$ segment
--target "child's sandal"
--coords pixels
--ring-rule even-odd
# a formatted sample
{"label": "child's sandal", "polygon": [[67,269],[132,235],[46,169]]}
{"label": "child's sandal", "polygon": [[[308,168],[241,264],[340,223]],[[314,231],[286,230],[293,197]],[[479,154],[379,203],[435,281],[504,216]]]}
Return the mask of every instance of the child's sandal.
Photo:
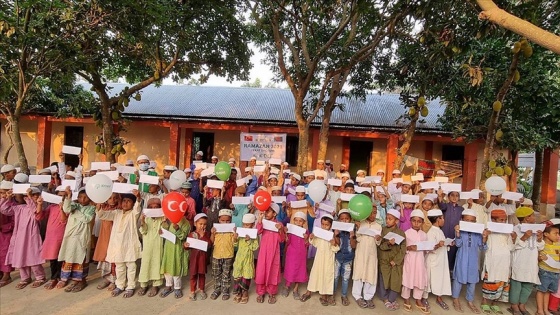
{"label": "child's sandal", "polygon": [[483,313],[487,315],[493,314],[492,313],[492,311],[489,305],[485,304],[482,304],[481,307]]}
{"label": "child's sandal", "polygon": [[72,282],[74,283],[70,283],[64,290],[66,292],[72,292],[76,284],[76,282]]}
{"label": "child's sandal", "polygon": [[140,288],[137,294],[139,295],[137,296],[144,296],[147,292],[148,288],[146,287],[140,287]]}
{"label": "child's sandal", "polygon": [[264,301],[264,295],[258,295],[256,300],[258,304],[259,303],[263,303]]}
{"label": "child's sandal", "polygon": [[341,296],[341,301],[343,306],[348,306],[350,303],[347,297],[345,296]]}
{"label": "child's sandal", "polygon": [[111,293],[112,297],[116,297],[120,295],[124,290],[120,289],[117,286]]}
{"label": "child's sandal", "polygon": [[407,312],[412,312],[412,305],[410,304],[403,303],[403,310]]}
{"label": "child's sandal", "polygon": [[97,285],[97,289],[101,290],[106,288],[112,283],[106,279],[103,279],[103,281]]}
{"label": "child's sandal", "polygon": [[394,311],[395,309],[392,303],[388,301],[384,303],[384,305],[386,308],[386,309],[390,311]]}
{"label": "child's sandal", "polygon": [[16,285],[16,289],[19,290],[23,289],[33,281],[30,279],[26,279],[21,281]]}
{"label": "child's sandal", "polygon": [[240,300],[240,304],[247,304],[249,299],[248,295],[244,296],[242,296]]}
{"label": "child's sandal", "polygon": [[65,287],[67,285],[67,281],[59,281],[56,286],[57,289],[61,289]]}
{"label": "child's sandal", "polygon": [[490,308],[494,313],[499,315],[503,315],[503,313],[499,307],[500,306],[495,305],[491,305],[493,306],[490,306]]}
{"label": "child's sandal", "polygon": [[330,306],[336,306],[336,303],[334,295],[330,296],[327,298],[326,299]]}
{"label": "child's sandal", "polygon": [[159,286],[152,286],[148,291],[148,297],[153,297],[157,295],[159,291]]}
{"label": "child's sandal", "polygon": [[36,279],[32,284],[32,288],[37,288],[41,286],[46,283],[46,280],[44,279]]}
{"label": "child's sandal", "polygon": [[222,293],[219,291],[215,291],[211,294],[210,298],[213,300],[216,300],[219,296]]}
{"label": "child's sandal", "polygon": [[204,300],[208,297],[207,296],[206,292],[202,291],[200,293],[200,300]]}
{"label": "child's sandal", "polygon": [[72,292],[75,293],[82,291],[86,286],[87,288],[87,282],[84,280],[77,282],[72,289]]}
{"label": "child's sandal", "polygon": [[12,282],[14,281],[10,278],[5,280],[0,280],[0,288],[5,286],[11,283]]}
{"label": "child's sandal", "polygon": [[58,281],[56,280],[51,280],[47,282],[44,287],[47,290],[51,290],[55,288],[57,284]]}
{"label": "child's sandal", "polygon": [[134,294],[134,290],[130,289],[127,289],[123,295],[123,298],[129,298],[133,296]]}
{"label": "child's sandal", "polygon": [[160,297],[163,298],[167,297],[167,296],[173,292],[172,288],[170,287],[165,287],[165,289],[160,293]]}
{"label": "child's sandal", "polygon": [[191,301],[195,301],[197,300],[196,293],[197,292],[190,292],[189,296],[189,300]]}
{"label": "child's sandal", "polygon": [[182,290],[178,289],[175,289],[174,292],[175,298],[178,299],[183,297],[183,295]]}
{"label": "child's sandal", "polygon": [[234,304],[235,303],[239,303],[241,299],[241,294],[236,294],[233,299]]}
{"label": "child's sandal", "polygon": [[275,304],[277,300],[276,301],[276,296],[274,295],[269,295],[268,302],[270,304]]}
{"label": "child's sandal", "polygon": [[330,305],[329,304],[329,303],[326,297],[320,297],[320,301],[321,305],[326,306]]}
{"label": "child's sandal", "polygon": [[302,296],[301,294],[300,300],[301,302],[305,302],[310,299],[311,295],[311,293],[309,292],[304,293]]}

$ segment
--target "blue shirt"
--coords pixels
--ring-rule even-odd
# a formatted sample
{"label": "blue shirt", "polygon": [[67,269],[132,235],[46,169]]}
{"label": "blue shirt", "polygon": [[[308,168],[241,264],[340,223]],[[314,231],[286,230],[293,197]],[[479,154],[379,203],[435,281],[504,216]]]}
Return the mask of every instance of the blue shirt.
{"label": "blue shirt", "polygon": [[342,263],[349,262],[353,261],[354,255],[354,250],[351,246],[350,237],[350,232],[344,231],[340,231],[339,235],[340,241],[340,249],[335,255],[336,260]]}

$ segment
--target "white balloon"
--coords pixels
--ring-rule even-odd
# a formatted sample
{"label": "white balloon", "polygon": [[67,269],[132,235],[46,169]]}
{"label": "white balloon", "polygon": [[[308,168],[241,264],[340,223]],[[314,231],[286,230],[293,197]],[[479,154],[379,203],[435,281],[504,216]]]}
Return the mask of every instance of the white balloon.
{"label": "white balloon", "polygon": [[178,190],[181,186],[183,182],[183,181],[178,180],[180,179],[170,177],[168,183],[170,190]]}
{"label": "white balloon", "polygon": [[323,181],[319,180],[313,180],[308,186],[308,194],[311,199],[312,200],[316,203],[318,203],[322,201],[325,197],[327,190],[327,188]]}
{"label": "white balloon", "polygon": [[187,180],[186,174],[182,171],[180,170],[176,170],[178,171],[174,171],[170,176],[170,180],[173,179],[175,179],[181,183],[181,184]]}
{"label": "white balloon", "polygon": [[500,195],[506,191],[506,183],[504,179],[498,176],[492,176],[486,180],[485,185],[486,191],[492,195],[497,196],[495,195]]}
{"label": "white balloon", "polygon": [[113,183],[109,177],[105,175],[101,174],[97,174],[90,178],[89,179],[86,184],[86,193],[91,200],[96,203],[103,203],[107,201],[111,197],[112,193]]}

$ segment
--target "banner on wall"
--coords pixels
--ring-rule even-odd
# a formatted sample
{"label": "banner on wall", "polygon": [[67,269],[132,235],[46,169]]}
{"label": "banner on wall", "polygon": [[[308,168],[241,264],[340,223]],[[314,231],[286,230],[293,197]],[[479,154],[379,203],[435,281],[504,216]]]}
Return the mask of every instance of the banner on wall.
{"label": "banner on wall", "polygon": [[272,159],[270,158],[285,160],[286,152],[286,134],[258,133],[241,133],[240,138],[240,161],[249,161],[253,156],[262,161]]}

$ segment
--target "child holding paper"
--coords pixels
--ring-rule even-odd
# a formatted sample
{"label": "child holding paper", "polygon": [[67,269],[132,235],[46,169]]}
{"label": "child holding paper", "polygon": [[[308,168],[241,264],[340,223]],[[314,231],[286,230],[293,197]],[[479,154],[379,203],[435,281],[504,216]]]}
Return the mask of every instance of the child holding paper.
{"label": "child holding paper", "polygon": [[[293,293],[294,300],[299,300],[300,297],[298,289],[300,283],[304,283],[308,281],[307,269],[306,265],[307,261],[307,250],[309,245],[308,238],[309,234],[307,230],[306,231],[303,238],[297,235],[289,233],[286,236],[286,263],[284,271],[285,285],[282,294],[283,296],[287,297],[292,283],[294,284]],[[305,222],[307,220],[307,216],[302,212],[296,212],[293,216],[294,225],[304,228]]]}
{"label": "child holding paper", "polygon": [[32,282],[31,275],[32,271],[36,279],[31,287],[36,288],[46,283],[44,270],[43,266],[44,260],[41,255],[42,242],[39,229],[39,222],[36,214],[38,210],[37,200],[40,196],[40,192],[37,187],[27,188],[27,193],[24,199],[25,204],[18,204],[12,200],[12,190],[8,191],[5,198],[2,198],[0,205],[0,213],[6,216],[14,216],[14,227],[12,236],[6,258],[5,263],[15,268],[19,268],[20,276],[20,281],[16,287],[19,290],[24,288]]}
{"label": "child holding paper", "polygon": [[[309,300],[312,292],[319,292],[320,296],[320,301],[323,306],[336,305],[333,294],[334,282],[335,259],[335,255],[340,249],[338,239],[334,237],[329,241],[322,239],[311,234],[309,237],[311,244],[317,248],[317,252],[313,263],[306,292],[301,297],[302,302]],[[321,220],[321,229],[328,231],[330,231],[332,226],[333,218],[331,215],[324,215]]]}
{"label": "child holding paper", "polygon": [[416,202],[413,202],[413,200],[418,199],[418,196],[410,195],[402,195],[401,200],[399,204],[400,214],[400,223],[399,227],[404,233],[412,227],[411,218],[411,214],[415,208]]}
{"label": "child holding paper", "polygon": [[[163,239],[160,235],[160,231],[165,219],[164,215],[157,217],[147,217],[143,212],[140,217],[140,226],[139,231],[142,236],[143,244],[142,257],[138,279],[140,283],[140,289],[137,295],[142,296],[148,293],[149,298],[155,296],[159,293],[159,289],[163,282],[164,275],[161,272],[161,265],[163,249]],[[152,198],[147,201],[146,209],[161,209],[161,200],[158,198]],[[148,291],[148,287],[150,280],[152,285]]]}
{"label": "child holding paper", "polygon": [[160,293],[160,297],[167,297],[172,291],[177,299],[183,297],[182,288],[182,277],[188,275],[189,263],[189,252],[184,250],[182,245],[190,231],[190,225],[188,221],[185,217],[182,217],[180,221],[176,223],[168,222],[167,221],[162,223],[162,229],[168,230],[170,233],[174,234],[176,239],[174,243],[169,240],[164,241],[160,274],[164,274],[166,284],[165,285],[165,289]]}
{"label": "child holding paper", "polygon": [[[281,202],[283,203],[275,203],[280,207],[280,211],[276,219],[284,225],[286,225],[290,220],[287,213],[287,206],[288,206],[286,202]],[[271,196],[274,197],[278,197],[282,196],[282,190],[281,186],[275,186],[271,187]],[[284,252],[284,250],[281,251]]]}
{"label": "child holding paper", "polygon": [[543,238],[545,243],[544,248],[539,254],[539,273],[540,285],[537,286],[536,300],[537,300],[537,315],[544,315],[550,313],[545,311],[545,306],[550,310],[549,300],[551,292],[556,292],[559,286],[558,285],[560,274],[560,269],[548,265],[546,261],[547,260],[551,259],[557,262],[560,262],[560,246],[558,243],[560,240],[560,231],[558,226],[549,221],[546,222],[546,227],[543,232]]}
{"label": "child holding paper", "polygon": [[[314,209],[311,205],[309,201],[306,201],[306,207],[292,208],[291,204],[288,205],[288,209],[287,213],[290,218],[290,223],[295,225],[293,215],[297,212],[302,212],[306,215],[310,215],[311,217],[315,217],[316,215]],[[305,187],[303,186],[297,186],[296,189],[296,201],[305,201],[306,199]],[[304,228],[308,230],[308,226],[307,219],[304,224]]]}
{"label": "child holding paper", "polygon": [[[60,277],[62,262],[58,260],[58,256],[62,243],[67,220],[67,217],[59,204],[51,204],[43,210],[43,198],[39,197],[37,200],[37,211],[36,217],[39,221],[47,217],[48,217],[45,237],[41,252],[41,258],[49,261],[51,272],[51,277],[49,282],[45,285],[45,289],[52,290],[57,284]],[[58,196],[65,198],[65,192],[63,187],[59,186],[56,190]]]}
{"label": "child holding paper", "polygon": [[[257,294],[257,303],[264,303],[264,296],[267,292],[269,295],[268,303],[272,304],[276,303],[276,296],[281,279],[280,276],[280,243],[285,242],[285,233],[282,224],[277,221],[276,217],[280,210],[277,204],[271,204],[264,214],[259,212],[257,227],[258,233],[261,237],[261,242],[257,262],[255,282]],[[263,223],[263,219],[274,222],[277,231],[272,231],[264,228]]]}
{"label": "child holding paper", "polygon": [[424,219],[424,215],[422,211],[417,209],[412,211],[410,215],[411,224],[411,228],[406,231],[405,230],[407,249],[404,259],[403,266],[402,296],[404,300],[403,306],[405,311],[412,312],[412,306],[410,302],[411,293],[416,302],[416,307],[424,314],[429,314],[430,312],[427,306],[424,305],[422,299],[427,282],[427,276],[425,260],[425,251],[417,249],[417,243],[427,241],[428,238],[425,232],[421,230]]}
{"label": "child holding paper", "polygon": [[377,212],[376,222],[382,227],[385,226],[386,216],[388,210],[394,208],[393,202],[386,188],[381,186],[376,186],[375,188],[374,197],[375,199],[373,204],[376,206]]}
{"label": "child holding paper", "polygon": [[62,208],[65,214],[68,216],[61,248],[59,252],[58,261],[64,261],[61,270],[61,277],[56,287],[60,289],[66,286],[69,279],[76,281],[65,289],[66,292],[79,292],[87,285],[86,280],[89,270],[89,266],[91,235],[91,222],[95,215],[95,206],[91,205],[91,201],[84,190],[79,190],[77,203],[71,202],[73,193],[69,187],[66,187],[66,198],[64,199]]}
{"label": "child holding paper", "polygon": [[[382,226],[376,221],[377,217],[377,207],[373,205],[371,214],[365,220],[355,223],[357,228],[356,237],[356,247],[353,265],[353,280],[352,295],[360,307],[373,309],[375,307],[373,298],[375,294],[378,281],[378,252],[377,248],[381,243],[381,236]],[[368,230],[374,230],[376,234],[364,234]],[[339,212],[342,213],[349,212],[346,208]]]}
{"label": "child holding paper", "polygon": [[[207,297],[205,290],[205,277],[207,269],[207,251],[200,250],[195,248],[190,248],[190,243],[186,242],[182,245],[185,250],[189,249],[190,253],[189,265],[190,273],[190,292],[189,299],[194,302],[197,298],[197,292],[200,292],[200,299],[204,301]],[[203,213],[199,213],[194,217],[195,231],[192,232],[187,236],[192,238],[207,242],[209,250],[212,244],[210,237],[210,233],[207,229],[207,215]]]}
{"label": "child holding paper", "polygon": [[[344,184],[343,189],[343,193],[350,194],[355,194],[355,191],[354,182],[350,180],[349,180]],[[347,209],[348,207],[349,201],[341,201],[343,200],[339,198],[338,200],[337,198],[337,212],[341,210],[342,209]]]}
{"label": "child holding paper", "polygon": [[[467,286],[466,295],[468,306],[473,313],[479,314],[480,310],[474,305],[474,299],[475,285],[480,281],[479,270],[479,251],[487,249],[487,240],[490,232],[486,230],[481,234],[470,232],[460,230],[460,225],[455,225],[455,244],[457,248],[457,258],[454,265],[452,287],[452,293],[454,309],[458,312],[463,312],[459,299],[463,284]],[[476,223],[476,212],[471,209],[467,209],[462,212],[462,221]]]}
{"label": "child holding paper", "polygon": [[[343,306],[349,306],[349,301],[347,297],[348,285],[350,278],[354,256],[355,256],[354,252],[357,246],[357,238],[354,231],[344,231],[334,230],[334,237],[337,238],[340,245],[340,250],[335,255],[334,293],[336,290],[339,277],[342,277],[341,299]],[[338,221],[345,223],[350,223],[352,220],[349,210],[343,209],[338,213]],[[373,285],[374,289],[375,285]]]}
{"label": "child holding paper", "polygon": [[[318,202],[313,205],[315,216],[315,220],[313,220],[313,225],[310,231],[312,232],[314,228],[321,228],[321,217],[328,214],[334,217],[336,216],[336,209],[333,202],[327,199],[327,195],[326,194],[322,201]],[[308,254],[307,258],[309,259],[314,258],[316,252],[316,248],[314,246],[310,246],[308,250]]]}
{"label": "child holding paper", "polygon": [[384,237],[389,233],[393,233],[405,238],[404,232],[398,228],[397,223],[400,218],[400,212],[394,209],[390,209],[387,214],[386,225],[382,230],[382,239],[379,248],[378,257],[379,255],[379,265],[381,276],[379,280],[379,284],[380,296],[384,303],[385,307],[389,310],[396,310],[400,307],[396,301],[398,294],[401,290],[402,285],[403,265],[404,257],[406,253],[406,241],[404,238],[399,245],[396,243],[395,238],[388,239]]}
{"label": "child holding paper", "polygon": [[[234,254],[234,242],[235,234],[232,232],[222,233],[218,233],[215,225],[211,230],[211,242],[213,243],[212,262],[212,268],[215,282],[214,291],[210,297],[212,300],[216,300],[220,294],[223,294],[222,299],[223,301],[230,299],[231,275],[233,266]],[[227,224],[231,223],[231,210],[227,209],[223,209],[219,211],[218,224]]]}
{"label": "child holding paper", "polygon": [[[93,257],[93,260],[98,262],[97,269],[101,270],[101,277],[103,278],[102,282],[98,284],[97,288],[100,290],[106,288],[110,291],[115,290],[116,270],[116,265],[112,262],[108,262],[106,258],[113,224],[113,221],[105,220],[100,220],[98,216],[97,218],[100,222],[99,227],[99,232]],[[120,207],[120,194],[116,193],[112,193],[111,197],[105,203],[100,206],[103,211],[113,211]]]}
{"label": "child holding paper", "polygon": [[[13,269],[11,265],[5,263],[14,227],[14,220],[13,216],[6,216],[0,212],[0,274],[2,274],[2,278],[0,280],[0,287],[5,286],[13,281],[10,274]],[[14,183],[3,180],[0,184],[0,204],[2,204],[7,195],[7,193],[12,187]]]}
{"label": "child holding paper", "polygon": [[[248,234],[243,238],[238,237],[237,233],[235,233],[234,239],[238,249],[236,254],[235,261],[233,265],[234,291],[235,296],[233,300],[236,303],[246,304],[248,301],[248,291],[251,281],[255,277],[254,256],[254,252],[259,246],[257,239],[251,239]],[[243,223],[242,228],[253,229],[257,217],[249,213],[244,215],[242,221]]]}
{"label": "child holding paper", "polygon": [[[496,301],[509,302],[509,280],[511,264],[511,253],[514,249],[514,244],[518,235],[514,233],[509,234],[499,233],[492,233],[488,236],[487,247],[483,271],[483,283],[482,287],[483,297],[481,305],[482,311],[486,313],[490,310],[496,313],[501,312],[499,306],[494,304]],[[501,209],[496,209],[491,211],[490,216],[492,222],[507,224],[507,215],[505,210]]]}
{"label": "child holding paper", "polygon": [[427,285],[424,297],[425,305],[427,302],[428,294],[431,293],[436,296],[436,302],[442,309],[447,310],[449,309],[448,305],[443,301],[442,296],[451,296],[451,281],[448,263],[448,259],[447,254],[448,246],[445,245],[446,238],[441,229],[445,221],[442,211],[437,209],[427,211],[427,217],[431,223],[431,227],[427,233],[428,240],[436,243],[434,250],[427,253],[426,257],[427,279]]}
{"label": "child holding paper", "polygon": [[207,192],[209,188],[206,185],[204,188],[203,202],[204,200],[204,211],[207,215],[208,225],[208,229],[211,230],[213,226],[213,224],[218,222],[218,218],[220,209],[228,208],[226,203],[222,195],[222,189],[214,188],[210,188],[211,192],[211,198],[207,198]]}
{"label": "child holding paper", "polygon": [[[230,207],[233,211],[232,216],[232,222],[235,223],[236,227],[240,227],[243,225],[242,220],[245,214],[250,213],[250,205],[242,204],[231,204]],[[238,186],[235,191],[235,197],[244,197],[246,192],[246,190],[245,186]]]}
{"label": "child holding paper", "polygon": [[[525,305],[526,304],[534,286],[540,284],[539,276],[538,257],[538,253],[544,249],[543,232],[528,230],[523,233],[520,225],[516,225],[513,230],[517,235],[514,251],[512,257],[512,263],[511,284],[509,298],[512,307],[507,310],[516,315],[524,315],[523,312],[527,312]],[[516,217],[521,224],[535,224],[534,210],[528,207],[521,207],[516,210]]]}
{"label": "child holding paper", "polygon": [[132,194],[122,194],[122,200],[120,209],[109,211],[102,210],[101,204],[98,204],[96,212],[97,216],[102,220],[113,221],[114,227],[111,232],[111,235],[107,252],[107,260],[116,264],[116,287],[112,292],[113,298],[124,292],[123,298],[129,298],[134,294],[134,290],[136,286],[136,262],[141,256],[141,245],[139,239],[137,221],[141,210],[140,205],[140,200],[137,200],[138,193],[136,190],[136,195]]}

